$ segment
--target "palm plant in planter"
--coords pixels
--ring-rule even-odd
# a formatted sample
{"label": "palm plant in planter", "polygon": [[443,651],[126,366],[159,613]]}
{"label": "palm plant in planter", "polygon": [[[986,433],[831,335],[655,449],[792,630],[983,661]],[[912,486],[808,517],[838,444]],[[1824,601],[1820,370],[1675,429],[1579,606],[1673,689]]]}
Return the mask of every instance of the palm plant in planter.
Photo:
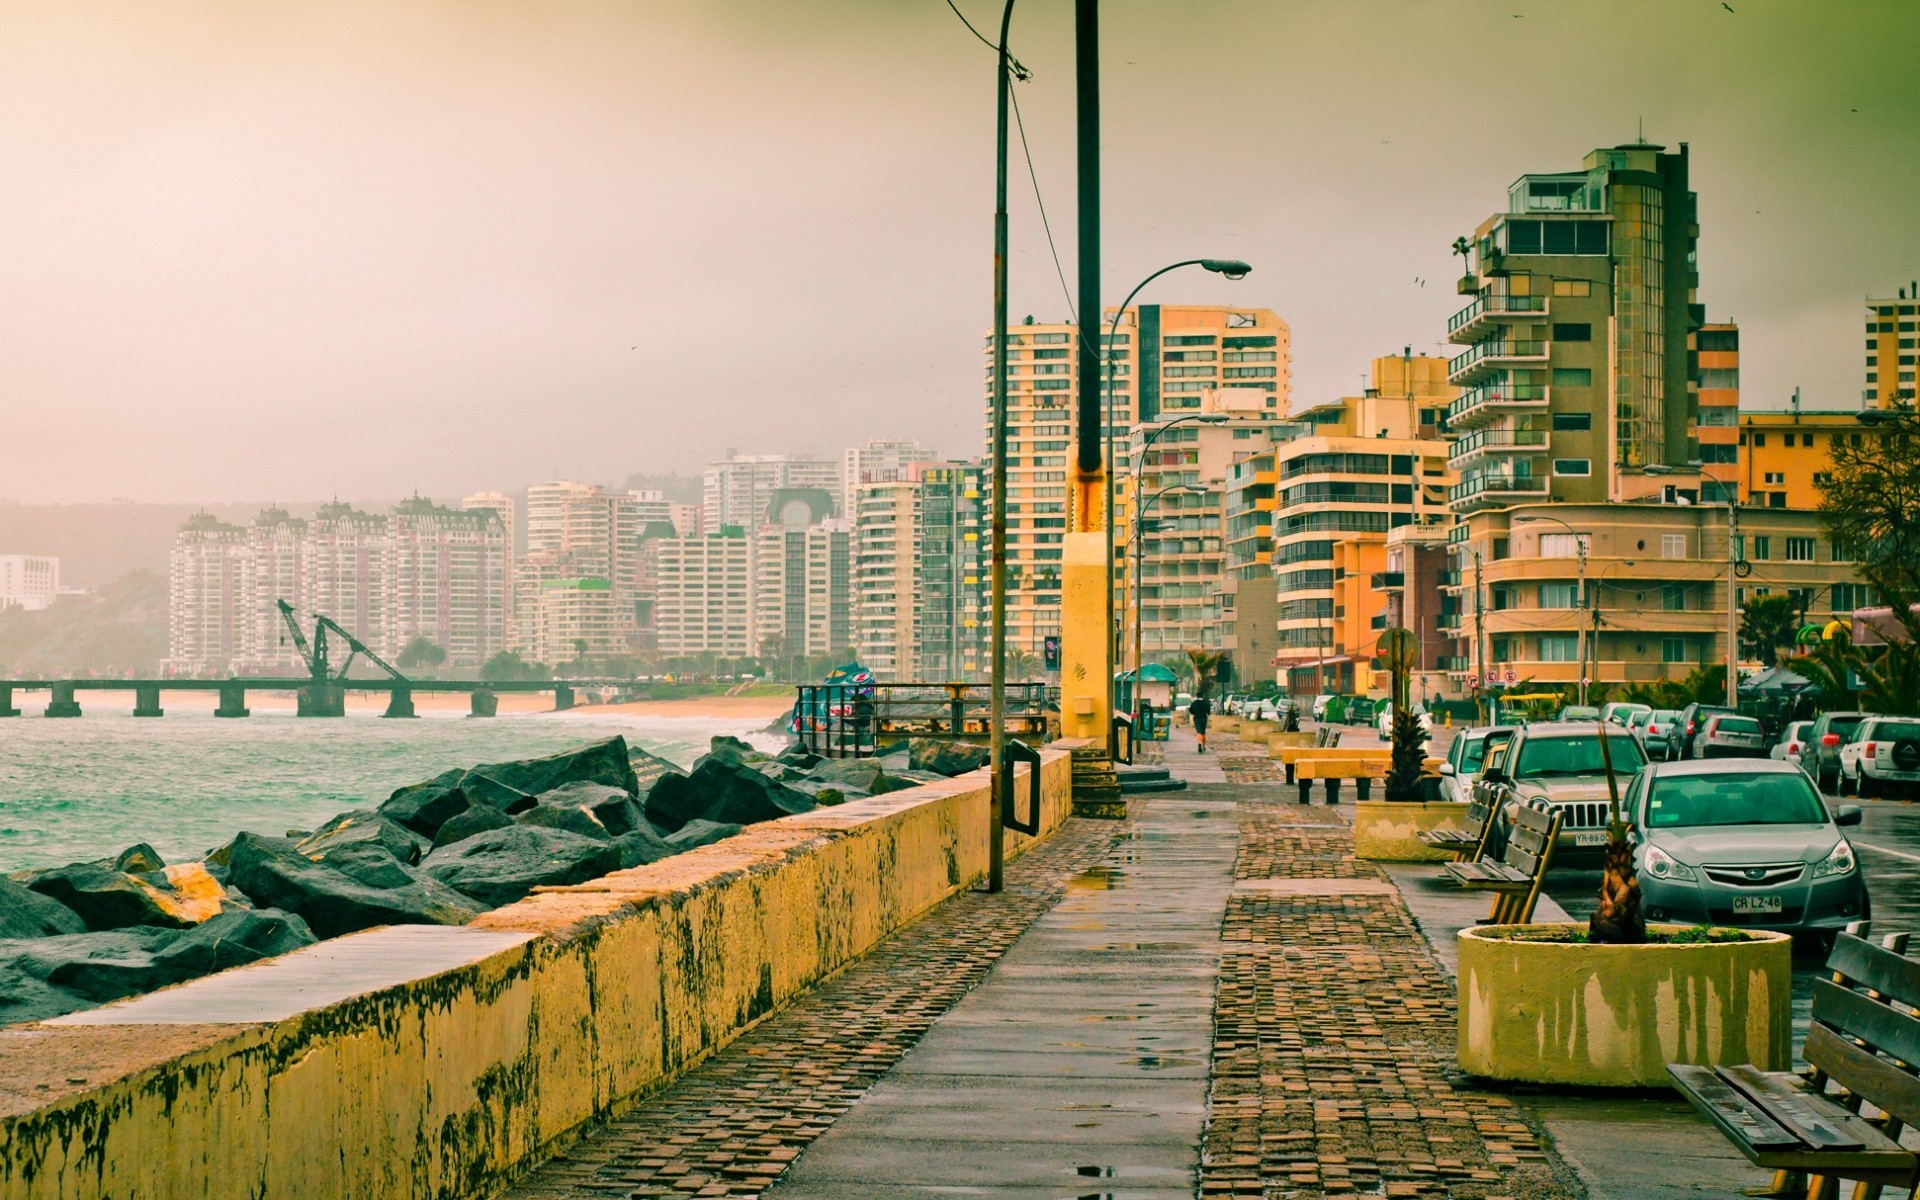
{"label": "palm plant in planter", "polygon": [[1589,921],[1589,942],[1599,944],[1644,944],[1648,939],[1640,892],[1620,801],[1619,790],[1611,759],[1610,743],[1606,722],[1599,721],[1601,756],[1609,793],[1610,815],[1604,872],[1598,905]]}
{"label": "palm plant in planter", "polygon": [[1384,796],[1388,801],[1412,803],[1422,801],[1425,751],[1425,738],[1417,715],[1406,705],[1396,703],[1391,728],[1391,752]]}

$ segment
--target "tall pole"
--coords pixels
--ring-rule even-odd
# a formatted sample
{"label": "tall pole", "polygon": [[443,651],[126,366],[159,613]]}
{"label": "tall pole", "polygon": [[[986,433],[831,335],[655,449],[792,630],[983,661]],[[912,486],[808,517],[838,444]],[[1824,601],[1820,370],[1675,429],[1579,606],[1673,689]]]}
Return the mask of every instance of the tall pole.
{"label": "tall pole", "polygon": [[1729,708],[1737,708],[1737,628],[1739,607],[1736,597],[1736,555],[1739,541],[1738,526],[1737,499],[1730,499],[1728,505],[1728,521],[1726,583],[1726,703]]}
{"label": "tall pole", "polygon": [[[1589,644],[1585,622],[1578,622],[1579,640],[1580,678],[1578,684],[1579,704],[1586,705],[1588,701],[1589,673],[1587,664]],[[1586,568],[1588,556],[1587,544],[1578,533],[1574,533],[1577,555],[1576,610],[1586,598]]]}
{"label": "tall pole", "polygon": [[992,488],[990,530],[990,796],[987,891],[997,893],[1004,887],[1004,815],[1008,799],[1004,775],[1006,604],[1007,383],[1008,253],[1007,177],[1010,67],[1007,43],[1014,0],[1006,0],[1000,31],[996,85],[996,205],[994,221],[994,336],[991,429],[992,452]]}

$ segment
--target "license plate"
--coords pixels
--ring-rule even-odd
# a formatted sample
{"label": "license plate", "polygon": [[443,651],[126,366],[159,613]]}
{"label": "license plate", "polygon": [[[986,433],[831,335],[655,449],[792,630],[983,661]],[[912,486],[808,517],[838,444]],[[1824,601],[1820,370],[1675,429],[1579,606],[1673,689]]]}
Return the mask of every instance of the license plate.
{"label": "license plate", "polygon": [[1595,831],[1577,831],[1573,833],[1573,845],[1582,847],[1601,846],[1607,845],[1608,833],[1602,829]]}
{"label": "license plate", "polygon": [[1776,914],[1783,911],[1783,899],[1776,895],[1759,895],[1757,896],[1736,896],[1732,898],[1732,912],[1736,914]]}

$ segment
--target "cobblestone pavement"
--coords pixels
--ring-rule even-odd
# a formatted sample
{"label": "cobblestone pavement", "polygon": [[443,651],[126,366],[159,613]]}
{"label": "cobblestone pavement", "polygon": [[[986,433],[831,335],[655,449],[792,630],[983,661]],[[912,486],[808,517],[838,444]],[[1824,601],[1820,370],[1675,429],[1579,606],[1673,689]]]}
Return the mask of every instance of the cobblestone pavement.
{"label": "cobblestone pavement", "polygon": [[759,1024],[705,1063],[545,1163],[506,1194],[514,1200],[603,1200],[611,1196],[652,1197],[758,1196],[800,1153],[900,1059],[941,1015],[984,978],[1005,951],[1063,896],[1067,882],[1106,858],[1114,841],[1128,830],[1125,822],[1072,820],[1050,841],[1009,864],[1003,894],[962,893],[876,947],[873,952],[812,993]]}
{"label": "cobblestone pavement", "polygon": [[[1585,1194],[1575,1175],[1543,1145],[1527,1115],[1503,1095],[1454,1087],[1454,987],[1414,924],[1397,891],[1373,865],[1355,860],[1344,814],[1320,805],[1306,808],[1242,791],[1237,885],[1224,919],[1207,1124],[1202,1155],[1200,1196],[1277,1198],[1334,1196],[1571,1197]],[[1265,765],[1243,765],[1239,744],[1221,746],[1230,781],[1265,777]]]}

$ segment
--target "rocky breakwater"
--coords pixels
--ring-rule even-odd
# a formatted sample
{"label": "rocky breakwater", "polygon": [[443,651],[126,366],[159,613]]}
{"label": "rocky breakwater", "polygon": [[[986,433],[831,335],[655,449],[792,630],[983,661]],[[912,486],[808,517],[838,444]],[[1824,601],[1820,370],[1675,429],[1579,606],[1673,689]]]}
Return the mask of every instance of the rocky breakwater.
{"label": "rocky breakwater", "polygon": [[458,924],[545,887],[575,884],[722,840],[750,824],[963,773],[985,764],[984,749],[918,741],[875,759],[824,760],[795,748],[770,756],[735,738],[717,737],[688,772],[615,737],[550,757],[460,768],[399,789],[378,806],[341,813],[313,831],[291,830],[279,836],[244,831],[197,862],[167,865],[148,845],[135,845],[116,857],[0,876],[0,1026],[49,1018],[277,955],[326,939],[386,924]]}

